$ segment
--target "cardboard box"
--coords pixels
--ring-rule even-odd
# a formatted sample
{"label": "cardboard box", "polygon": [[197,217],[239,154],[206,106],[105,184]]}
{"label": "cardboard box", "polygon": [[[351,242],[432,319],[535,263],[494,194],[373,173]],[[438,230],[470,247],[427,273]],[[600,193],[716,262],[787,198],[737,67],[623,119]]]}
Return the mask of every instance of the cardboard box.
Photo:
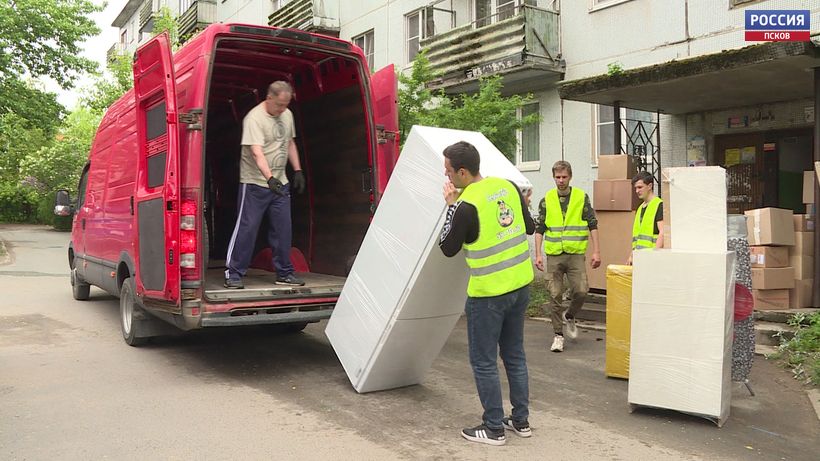
{"label": "cardboard box", "polygon": [[803,204],[811,204],[815,202],[814,198],[815,192],[815,185],[816,183],[814,171],[804,171],[803,182]]}
{"label": "cardboard box", "polygon": [[629,379],[629,359],[631,328],[632,282],[632,266],[620,265],[609,265],[606,269],[606,283],[607,287],[606,310],[605,376]]}
{"label": "cardboard box", "polygon": [[761,267],[776,268],[789,266],[789,247],[755,246],[750,246],[750,261],[752,267]]}
{"label": "cardboard box", "polygon": [[777,208],[763,208],[746,211],[745,214],[748,218],[747,222],[748,240],[750,245],[777,245],[788,246],[795,245],[793,211]]}
{"label": "cardboard box", "polygon": [[801,255],[814,256],[814,232],[794,232],[794,245],[789,248],[790,255]]}
{"label": "cardboard box", "polygon": [[766,290],[752,290],[755,310],[771,310],[788,309],[790,305],[790,289],[768,289]]}
{"label": "cardboard box", "polygon": [[731,372],[735,282],[733,273],[735,256],[733,252],[711,253],[670,250],[636,251],[633,257],[633,279],[628,397],[629,404],[669,409],[717,419],[719,425],[723,424],[730,412],[731,394]]}
{"label": "cardboard box", "polygon": [[794,270],[794,278],[797,280],[805,280],[814,278],[814,267],[815,261],[813,256],[800,255],[789,256],[789,264]]}
{"label": "cardboard box", "polygon": [[663,168],[662,186],[664,205],[664,246],[666,246],[667,234],[671,249],[703,252],[721,252],[726,250],[728,229],[726,171],[721,167]]}
{"label": "cardboard box", "polygon": [[622,180],[595,180],[593,183],[593,208],[597,211],[628,211],[635,210],[641,202],[635,193],[630,180],[624,179]]}
{"label": "cardboard box", "polygon": [[814,216],[809,214],[793,214],[794,226],[794,230],[797,232],[813,232],[815,229],[815,225]]}
{"label": "cardboard box", "polygon": [[440,192],[442,185],[443,150],[455,140],[463,140],[475,145],[481,157],[481,174],[509,179],[525,190],[533,186],[482,133],[416,126],[411,130],[378,208],[368,229],[325,332],[354,389],[360,393],[413,385],[421,382],[463,313],[469,272],[463,257],[446,258],[437,247],[438,237],[446,215],[446,205]]}
{"label": "cardboard box", "polygon": [[632,156],[620,154],[618,155],[600,155],[598,158],[598,180],[620,180],[627,179],[631,180],[637,173],[637,168],[633,161]]}
{"label": "cardboard box", "polygon": [[781,268],[752,268],[752,288],[759,290],[782,289],[789,289],[794,287],[794,269],[791,267],[783,267]]}
{"label": "cardboard box", "polygon": [[814,279],[807,279],[805,280],[797,280],[794,288],[789,290],[789,308],[799,308],[812,307],[812,294]]}
{"label": "cardboard box", "polygon": [[[631,244],[632,228],[634,220],[634,212],[626,211],[602,211],[596,213],[599,229],[601,264],[597,269],[593,269],[587,265],[587,271],[589,287],[602,290],[607,289],[606,283],[606,268],[611,264],[620,265],[626,264],[631,252]],[[587,252],[588,261],[593,247],[590,242]]]}

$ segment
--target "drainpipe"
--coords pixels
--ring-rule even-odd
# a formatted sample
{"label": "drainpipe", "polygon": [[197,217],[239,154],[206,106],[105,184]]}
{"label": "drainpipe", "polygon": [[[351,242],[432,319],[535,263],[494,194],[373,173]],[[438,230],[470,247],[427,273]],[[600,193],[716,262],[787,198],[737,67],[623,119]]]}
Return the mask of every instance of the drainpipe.
{"label": "drainpipe", "polygon": [[[818,183],[815,179],[814,196],[814,202],[815,214],[813,219],[815,224],[814,241],[814,271],[815,275],[812,290],[812,307],[820,307],[820,257],[818,257],[818,249],[820,249],[820,230],[817,226],[818,222],[817,215],[817,206],[820,205],[820,188],[818,188]],[[818,123],[818,116],[820,116],[820,68],[814,67],[814,114],[813,141],[813,157],[815,162],[820,161],[820,123]]]}

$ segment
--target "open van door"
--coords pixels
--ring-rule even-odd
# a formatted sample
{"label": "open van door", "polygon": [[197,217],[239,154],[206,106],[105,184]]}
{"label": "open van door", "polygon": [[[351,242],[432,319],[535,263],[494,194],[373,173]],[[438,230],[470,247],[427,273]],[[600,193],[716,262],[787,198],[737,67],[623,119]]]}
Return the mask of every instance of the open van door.
{"label": "open van door", "polygon": [[392,64],[379,70],[371,76],[371,86],[374,121],[377,129],[377,156],[374,162],[376,173],[377,186],[375,193],[376,201],[382,195],[389,178],[398,159],[399,149],[398,100],[398,80]]}
{"label": "open van door", "polygon": [[136,196],[134,205],[136,237],[136,292],[157,301],[167,303],[172,310],[179,305],[180,271],[179,266],[179,145],[176,95],[172,53],[167,32],[157,36],[137,49],[133,65],[138,147]]}

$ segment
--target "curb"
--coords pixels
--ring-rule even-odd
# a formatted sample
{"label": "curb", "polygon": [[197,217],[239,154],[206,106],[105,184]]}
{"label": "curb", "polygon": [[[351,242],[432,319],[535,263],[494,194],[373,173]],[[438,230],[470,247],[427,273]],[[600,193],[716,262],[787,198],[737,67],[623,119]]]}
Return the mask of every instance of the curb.
{"label": "curb", "polygon": [[818,421],[820,421],[820,389],[810,389],[806,391],[807,395],[811,403],[811,404],[815,411]]}

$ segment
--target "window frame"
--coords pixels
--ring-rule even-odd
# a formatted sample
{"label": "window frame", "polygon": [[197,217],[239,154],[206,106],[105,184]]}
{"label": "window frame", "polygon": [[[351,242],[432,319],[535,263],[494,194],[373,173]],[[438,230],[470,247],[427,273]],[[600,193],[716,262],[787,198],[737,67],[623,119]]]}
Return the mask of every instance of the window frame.
{"label": "window frame", "polygon": [[[625,127],[621,126],[621,145],[619,151],[608,154],[601,154],[599,151],[599,128],[603,126],[610,127],[614,125],[614,107],[609,105],[591,104],[592,108],[592,132],[591,165],[597,168],[599,155],[616,155],[621,153],[628,145],[628,133]],[[642,111],[637,109],[633,109],[625,107],[620,107],[620,118],[622,121],[627,119],[627,111],[633,111],[651,114],[651,123],[658,123],[659,120],[657,112]],[[603,106],[613,109],[613,121],[599,122],[599,108]]]}
{"label": "window frame", "polygon": [[[540,146],[541,144],[541,122],[540,119],[537,123],[516,131],[516,142],[515,165],[521,171],[539,171],[541,166]],[[538,158],[535,160],[524,161],[524,130],[529,128],[535,129],[536,139],[535,147]],[[540,101],[535,100],[526,104],[516,109],[516,116],[519,121],[524,117],[524,107],[535,107],[536,113],[540,115]]]}
{"label": "window frame", "polygon": [[[412,11],[405,15],[405,55],[408,64],[412,63],[421,50],[420,41],[435,35],[434,10],[432,6],[426,6]],[[415,31],[416,35],[411,36],[411,32],[410,21],[414,16],[418,16],[418,29]],[[417,47],[414,51],[409,43],[413,40],[417,40]],[[433,30],[428,30],[429,26]]]}
{"label": "window frame", "polygon": [[[371,29],[363,33],[353,37],[351,41],[362,49],[366,59],[368,67],[371,73],[373,73],[375,69],[375,38],[374,29]],[[362,46],[357,43],[358,39],[362,39]],[[369,52],[366,46],[369,44],[370,47]]]}
{"label": "window frame", "polygon": [[633,0],[590,0],[589,13],[595,12],[632,1]]}

